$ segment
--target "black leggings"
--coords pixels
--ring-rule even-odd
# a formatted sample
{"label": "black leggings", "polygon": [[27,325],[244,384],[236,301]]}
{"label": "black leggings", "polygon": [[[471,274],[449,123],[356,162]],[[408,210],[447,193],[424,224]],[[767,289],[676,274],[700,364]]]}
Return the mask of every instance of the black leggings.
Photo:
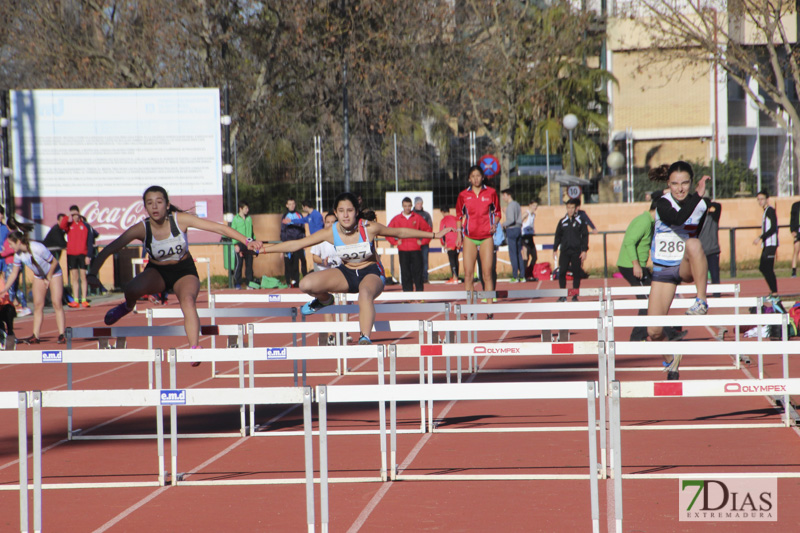
{"label": "black leggings", "polygon": [[11,304],[6,304],[0,307],[0,330],[5,331],[6,335],[14,335],[13,327],[13,323],[16,316],[16,312],[15,307]]}
{"label": "black leggings", "polygon": [[453,278],[458,278],[459,274],[459,259],[458,261],[459,252],[456,250],[447,250],[448,257],[451,270]]}
{"label": "black leggings", "polygon": [[776,256],[777,246],[767,246],[763,248],[759,268],[767,283],[771,293],[777,293],[778,290],[777,285],[777,280],[774,271],[774,265]]}

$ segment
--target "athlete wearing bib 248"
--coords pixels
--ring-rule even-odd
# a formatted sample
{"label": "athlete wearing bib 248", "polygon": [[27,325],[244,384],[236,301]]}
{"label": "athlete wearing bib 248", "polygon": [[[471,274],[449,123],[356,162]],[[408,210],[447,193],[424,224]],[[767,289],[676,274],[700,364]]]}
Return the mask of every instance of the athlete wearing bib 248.
{"label": "athlete wearing bib 248", "polygon": [[200,326],[196,306],[200,283],[194,261],[188,249],[186,233],[190,227],[215,233],[238,240],[254,251],[260,249],[260,244],[227,226],[180,211],[176,206],[170,204],[166,190],[159,186],[150,186],[143,195],[143,202],[149,217],[134,225],[102,250],[92,262],[87,279],[90,284],[101,285],[96,274],[107,258],[120,250],[135,239],[141,240],[149,256],[149,261],[145,269],[124,287],[125,301],[108,311],[103,321],[110,326],[134,309],[136,301],[142,296],[172,290],[178,298],[184,317],[186,334],[192,348],[198,347]]}
{"label": "athlete wearing bib 248", "polygon": [[[693,173],[692,166],[682,160],[669,165],[663,165],[650,171],[650,180],[666,182],[668,190],[656,203],[654,234],[651,250],[651,257],[654,264],[648,310],[648,315],[668,315],[678,284],[695,282],[697,289],[697,298],[685,314],[702,315],[707,313],[706,291],[708,266],[706,256],[698,237],[708,206],[703,198],[709,175],[699,179],[694,193],[690,195]],[[668,380],[679,380],[678,369],[682,355],[675,354],[667,363]],[[652,341],[664,340],[665,335],[662,326],[648,326],[648,333]]]}
{"label": "athlete wearing bib 248", "polygon": [[269,253],[289,253],[324,242],[333,244],[341,263],[338,267],[310,273],[300,281],[299,289],[315,298],[303,306],[301,311],[305,315],[313,314],[321,308],[332,304],[334,300],[331,293],[358,293],[360,332],[359,344],[371,344],[370,335],[375,319],[374,300],[384,290],[385,276],[374,245],[374,239],[379,236],[401,238],[440,238],[453,229],[447,228],[438,232],[422,231],[409,228],[390,228],[373,221],[366,221],[358,210],[359,202],[354,194],[345,192],[335,198],[334,211],[338,220],[330,227],[325,228],[305,238],[264,247],[263,251]]}

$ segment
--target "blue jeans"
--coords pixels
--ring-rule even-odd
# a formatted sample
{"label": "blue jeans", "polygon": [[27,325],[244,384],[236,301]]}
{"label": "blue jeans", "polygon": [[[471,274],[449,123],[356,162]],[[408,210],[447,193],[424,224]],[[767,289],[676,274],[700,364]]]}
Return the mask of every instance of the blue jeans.
{"label": "blue jeans", "polygon": [[[27,301],[24,288],[18,292],[17,290],[22,272],[21,269],[19,275],[13,285],[9,287],[8,292],[9,299],[13,302],[16,297],[19,303],[23,308],[27,306]],[[9,263],[5,265],[5,274],[4,279],[7,280],[10,274],[13,269],[13,263]]]}
{"label": "blue jeans", "polygon": [[506,238],[508,246],[512,272],[512,278],[520,279],[525,276],[521,253],[521,228],[517,227],[513,227],[511,228],[506,228]]}
{"label": "blue jeans", "polygon": [[422,259],[422,276],[423,282],[428,283],[428,263],[429,249],[430,245],[421,245]]}

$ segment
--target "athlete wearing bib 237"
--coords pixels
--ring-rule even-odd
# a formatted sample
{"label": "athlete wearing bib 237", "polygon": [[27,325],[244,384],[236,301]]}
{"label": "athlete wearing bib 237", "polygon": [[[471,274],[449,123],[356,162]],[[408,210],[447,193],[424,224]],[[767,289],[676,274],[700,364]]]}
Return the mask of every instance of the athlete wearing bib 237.
{"label": "athlete wearing bib 237", "polygon": [[367,219],[368,215],[360,212],[358,199],[352,193],[346,192],[337,196],[334,202],[334,212],[337,218],[337,222],[302,239],[283,242],[263,248],[266,253],[290,253],[324,242],[332,243],[342,264],[336,268],[313,272],[302,278],[299,285],[300,289],[314,298],[300,309],[303,315],[311,315],[334,302],[333,293],[358,293],[359,319],[361,334],[357,344],[367,345],[371,343],[370,335],[373,328],[375,316],[374,300],[383,290],[385,281],[383,269],[378,259],[373,239],[379,236],[406,238],[440,238],[452,230],[448,229],[437,233],[420,231],[407,228],[391,228]]}

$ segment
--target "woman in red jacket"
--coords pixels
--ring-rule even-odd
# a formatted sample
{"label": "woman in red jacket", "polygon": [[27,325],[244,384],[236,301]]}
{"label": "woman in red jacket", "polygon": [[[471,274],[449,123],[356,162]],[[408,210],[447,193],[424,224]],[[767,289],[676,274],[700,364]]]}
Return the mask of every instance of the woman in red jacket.
{"label": "woman in red jacket", "polygon": [[493,257],[493,237],[501,214],[499,200],[496,190],[486,185],[486,178],[480,166],[476,165],[469,169],[469,187],[459,194],[456,205],[456,211],[458,219],[456,247],[463,247],[463,258],[465,278],[465,287],[467,291],[474,291],[474,285],[473,280],[478,253],[480,253],[485,291],[494,291],[494,285],[492,273]]}

